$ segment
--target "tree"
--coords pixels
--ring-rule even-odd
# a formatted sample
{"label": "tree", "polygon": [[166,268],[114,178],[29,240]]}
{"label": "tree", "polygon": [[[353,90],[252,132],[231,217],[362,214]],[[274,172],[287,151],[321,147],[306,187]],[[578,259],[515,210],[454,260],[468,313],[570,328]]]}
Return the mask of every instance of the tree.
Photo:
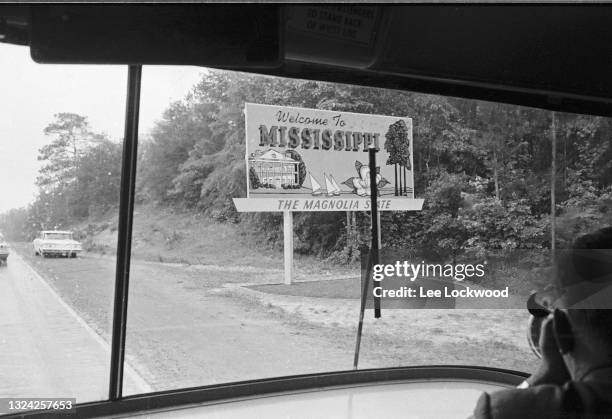
{"label": "tree", "polygon": [[86,117],[72,113],[59,113],[54,115],[55,120],[46,127],[43,132],[48,136],[54,137],[52,141],[39,150],[38,160],[46,162],[40,170],[40,175],[37,180],[38,186],[49,186],[53,187],[61,184],[67,185],[75,182],[81,158],[89,147],[103,139],[103,135],[93,133],[90,128]]}
{"label": "tree", "polygon": [[54,115],[54,120],[44,130],[45,135],[52,137],[51,142],[40,149],[38,158],[43,164],[39,171],[37,182],[39,189],[38,197],[29,210],[28,225],[49,228],[69,226],[72,221],[89,216],[92,209],[103,210],[117,201],[120,172],[121,150],[120,145],[109,141],[104,135],[93,132],[90,128],[86,117],[72,113],[59,113]]}
{"label": "tree", "polygon": [[76,215],[83,217],[95,214],[102,214],[107,210],[118,205],[120,185],[122,145],[108,140],[104,139],[87,151],[82,157],[77,174],[77,187],[72,196],[73,200],[71,207],[80,209],[81,213]]}
{"label": "tree", "polygon": [[145,193],[151,200],[163,202],[178,197],[170,192],[174,189],[173,181],[180,173],[180,167],[188,158],[196,143],[199,143],[203,153],[212,154],[219,151],[223,146],[223,139],[218,136],[212,136],[211,125],[214,121],[210,113],[215,108],[210,104],[199,104],[192,98],[184,101],[173,102],[164,113],[161,120],[156,123],[149,139],[143,142],[141,150],[142,159],[139,163],[138,189],[140,193]]}
{"label": "tree", "polygon": [[[416,195],[427,198],[423,211],[416,213],[382,213],[385,244],[402,247],[420,245],[435,258],[458,257],[476,248],[489,253],[509,252],[523,244],[532,249],[545,249],[549,246],[548,225],[550,221],[551,123],[550,112],[515,106],[365,87],[267,77],[210,70],[185,99],[170,106],[143,148],[138,182],[153,200],[181,205],[210,214],[225,214],[224,219],[240,219],[267,241],[281,240],[280,218],[261,214],[237,217],[231,198],[245,195],[245,178],[254,179],[253,172],[246,172],[243,103],[248,102],[398,116],[398,122],[390,126],[385,147],[392,156],[387,163],[406,168],[396,179],[397,194],[405,193],[407,168],[414,170]],[[612,206],[612,122],[604,118],[558,114],[558,128],[563,144],[557,158],[562,158],[564,181],[555,187],[559,222],[583,230],[608,219]],[[323,255],[334,253],[351,260],[354,246],[367,236],[367,219],[359,214],[308,214],[296,216],[296,233],[301,251]],[[409,155],[406,126],[399,122],[405,117],[411,117],[414,125],[414,156]],[[589,217],[574,217],[582,208]],[[478,226],[487,226],[489,234]],[[357,227],[356,218],[364,225]]]}
{"label": "tree", "polygon": [[478,118],[477,129],[478,134],[476,138],[475,144],[481,147],[486,155],[485,163],[492,172],[494,188],[495,199],[500,200],[500,173],[507,154],[505,153],[506,137],[510,132],[507,125],[508,120],[507,107],[496,103],[482,102],[477,104],[476,113]]}

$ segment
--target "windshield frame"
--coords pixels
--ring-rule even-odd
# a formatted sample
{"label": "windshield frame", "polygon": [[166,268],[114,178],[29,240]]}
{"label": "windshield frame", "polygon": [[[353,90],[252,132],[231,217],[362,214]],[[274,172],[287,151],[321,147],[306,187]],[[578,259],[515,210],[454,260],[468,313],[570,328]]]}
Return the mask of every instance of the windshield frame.
{"label": "windshield frame", "polygon": [[[427,366],[363,369],[299,375],[236,382],[156,392],[122,398],[121,403],[109,400],[74,405],[76,417],[97,417],[101,415],[112,415],[150,412],[203,403],[242,401],[252,399],[267,398],[273,395],[294,394],[310,392],[330,388],[338,389],[367,385],[383,385],[387,383],[413,383],[437,381],[461,381],[500,385],[510,388],[515,387],[529,376],[527,373],[498,368],[475,366],[448,366],[435,365]],[[44,411],[29,412],[28,417],[46,417]]]}
{"label": "windshield frame", "polygon": [[[128,65],[130,75],[128,82],[128,97],[126,111],[124,148],[122,158],[122,170],[118,229],[116,235],[118,239],[112,337],[110,400],[77,405],[79,416],[99,414],[114,414],[134,412],[152,408],[160,408],[240,397],[250,397],[285,391],[296,391],[331,386],[342,386],[389,380],[429,379],[464,370],[466,379],[483,380],[498,378],[514,386],[527,377],[526,373],[482,366],[464,367],[443,367],[439,366],[384,368],[370,370],[344,371],[330,373],[308,374],[239,382],[230,382],[214,385],[172,390],[127,397],[122,396],[122,377],[124,364],[132,230],[134,207],[138,137],[138,117],[140,98],[140,73],[142,65]],[[338,78],[338,83],[350,83],[374,86],[378,83],[398,84],[394,88],[425,93],[428,81],[417,87],[392,76],[378,73],[374,70],[370,80],[361,76],[351,80],[348,74],[333,73],[329,78]],[[472,94],[488,90],[494,92],[493,88],[458,83],[453,89],[457,96],[470,98]],[[580,112],[593,115],[593,111],[588,106],[569,103],[571,112]],[[514,92],[516,99],[516,104],[525,98],[524,92]],[[306,79],[316,79],[317,73],[313,72],[299,77]],[[250,71],[262,74],[273,74],[272,70]],[[44,417],[44,412],[30,413],[31,417]],[[526,106],[536,106],[527,102]],[[74,240],[71,232],[69,240]],[[0,233],[0,242],[4,238]]]}

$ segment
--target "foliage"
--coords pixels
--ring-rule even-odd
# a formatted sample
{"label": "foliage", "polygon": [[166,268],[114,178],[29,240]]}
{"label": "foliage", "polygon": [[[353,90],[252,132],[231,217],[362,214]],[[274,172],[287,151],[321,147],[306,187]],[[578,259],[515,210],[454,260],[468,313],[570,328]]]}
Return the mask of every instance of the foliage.
{"label": "foliage", "polygon": [[51,142],[40,149],[38,159],[42,163],[37,180],[39,191],[37,199],[19,217],[10,212],[6,215],[13,223],[17,223],[22,233],[18,233],[15,225],[5,227],[16,237],[31,239],[42,229],[69,228],[73,223],[91,216],[98,216],[118,204],[121,169],[121,145],[109,140],[103,135],[92,131],[88,125],[86,117],[71,113],[59,113],[54,116],[54,120],[45,128],[44,133],[52,138]]}
{"label": "foliage", "polygon": [[497,199],[490,197],[483,200],[466,210],[462,211],[460,218],[463,224],[470,233],[466,243],[466,251],[477,257],[484,258],[499,256],[506,256],[519,249],[542,249],[546,243],[549,222],[547,218],[539,218],[532,215],[531,210],[526,200],[511,201],[504,205]]}
{"label": "foliage", "polygon": [[[413,152],[415,195],[426,200],[421,212],[382,213],[383,246],[406,249],[427,259],[454,260],[465,258],[510,258],[522,252],[542,253],[550,247],[550,210],[552,143],[551,112],[515,106],[365,87],[268,77],[209,70],[185,98],[170,105],[147,138],[141,140],[138,165],[137,196],[143,202],[155,202],[205,214],[219,221],[240,222],[244,232],[255,236],[265,245],[276,246],[283,242],[280,214],[237,214],[231,198],[246,196],[244,102],[248,102],[407,117],[413,118]],[[41,228],[66,227],[112,208],[117,202],[122,147],[91,130],[84,115],[59,113],[44,131],[52,140],[40,150],[39,197],[26,209],[5,213],[0,222],[6,235],[30,237]],[[557,113],[557,168],[555,175],[558,246],[565,246],[578,234],[612,222],[612,122],[606,118]],[[296,251],[341,261],[355,259],[355,249],[369,241],[369,216],[357,213],[357,228],[349,228],[345,212],[295,214]],[[386,147],[391,156],[387,164],[407,165],[410,160],[405,123],[400,119],[388,128]],[[252,169],[247,173],[252,188],[275,186],[261,183]],[[305,180],[306,171],[302,164],[298,168],[300,186]],[[292,158],[302,161],[298,153],[293,152]]]}
{"label": "foliage", "polygon": [[52,141],[39,150],[38,160],[44,162],[37,180],[37,184],[42,187],[53,187],[66,186],[77,181],[77,172],[81,165],[81,160],[89,147],[104,138],[102,135],[91,132],[88,125],[87,118],[73,113],[59,113],[54,115],[55,120],[48,125],[44,130],[45,135],[53,137]]}
{"label": "foliage", "polygon": [[25,241],[30,239],[27,234],[25,227],[28,220],[28,210],[25,208],[16,208],[8,211],[3,214],[0,214],[0,232],[2,232],[7,240],[14,241]]}
{"label": "foliage", "polygon": [[84,218],[90,215],[99,215],[116,206],[119,199],[119,190],[121,171],[121,161],[122,149],[120,144],[104,139],[87,151],[82,158],[77,174],[77,186],[72,199],[77,202],[72,206],[81,208],[80,218]]}

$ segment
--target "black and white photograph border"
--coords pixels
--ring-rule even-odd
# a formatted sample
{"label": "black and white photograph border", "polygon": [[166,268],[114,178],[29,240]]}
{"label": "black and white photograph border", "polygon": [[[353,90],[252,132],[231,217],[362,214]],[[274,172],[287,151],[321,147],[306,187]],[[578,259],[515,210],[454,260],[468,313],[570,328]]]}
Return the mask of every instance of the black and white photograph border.
{"label": "black and white photograph border", "polygon": [[407,418],[582,417],[611,415],[612,293],[612,88],[609,46],[612,42],[612,5],[580,3],[431,3],[105,2],[0,2],[0,374],[0,417],[30,417]]}

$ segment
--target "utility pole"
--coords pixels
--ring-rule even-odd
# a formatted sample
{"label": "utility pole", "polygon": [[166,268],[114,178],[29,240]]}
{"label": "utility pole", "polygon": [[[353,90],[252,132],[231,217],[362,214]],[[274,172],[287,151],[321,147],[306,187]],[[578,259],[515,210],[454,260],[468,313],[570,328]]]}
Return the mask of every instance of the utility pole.
{"label": "utility pole", "polygon": [[556,237],[556,215],[555,217],[556,209],[555,191],[556,171],[556,112],[552,111],[551,132],[552,150],[551,173],[551,262],[554,263],[555,261]]}

